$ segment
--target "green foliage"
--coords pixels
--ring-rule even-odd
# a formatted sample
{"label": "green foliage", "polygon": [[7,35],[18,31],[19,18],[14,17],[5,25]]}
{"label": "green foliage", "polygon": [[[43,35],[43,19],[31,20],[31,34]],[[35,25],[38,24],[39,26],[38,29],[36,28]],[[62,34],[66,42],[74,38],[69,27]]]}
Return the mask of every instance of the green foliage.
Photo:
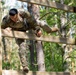
{"label": "green foliage", "polygon": [[62,50],[61,46],[57,45],[59,44],[51,43],[44,43],[44,46],[45,58],[46,70],[49,71],[57,71],[55,72],[59,71],[62,71]]}
{"label": "green foliage", "polygon": [[[62,45],[61,45],[54,43],[43,43],[44,46],[42,47],[44,47],[45,59],[46,70],[49,71],[57,71],[55,72],[60,71],[64,71],[65,70],[64,63],[66,63],[66,61],[63,61],[63,57],[64,51],[63,53]],[[48,9],[46,13],[46,8],[45,7],[42,11],[41,9],[41,16],[45,15],[43,18],[43,20],[44,18],[51,27],[55,25],[55,24],[59,25],[57,26],[60,27],[60,14],[64,13],[65,15],[65,13],[68,14],[66,12],[59,10],[51,8]],[[75,18],[76,20],[76,14],[72,13],[69,13],[69,17],[66,19],[68,20],[66,24],[67,33],[69,30],[69,28],[73,27],[75,25],[76,25]],[[71,0],[72,1],[66,0],[68,1],[65,0],[64,3],[68,5],[73,5],[72,2],[74,3],[75,1],[74,2]],[[76,37],[76,34],[75,33],[71,36]],[[57,34],[51,33],[51,35],[55,35]],[[71,59],[75,61],[75,58],[73,58]],[[47,13],[50,13],[46,15],[45,14]],[[73,28],[75,29],[76,27],[76,26]]]}
{"label": "green foliage", "polygon": [[6,3],[3,1],[1,1],[2,5],[4,5]]}
{"label": "green foliage", "polygon": [[6,70],[10,69],[10,63],[8,61],[6,62],[5,63],[3,59],[2,61],[2,65],[3,63],[2,68],[3,69],[8,69]]}
{"label": "green foliage", "polygon": [[[5,55],[4,57],[4,49],[3,51],[3,55],[2,60],[3,58],[2,63],[2,69],[10,69],[19,70],[21,65],[20,66],[20,61],[18,55],[18,49],[16,44],[15,43],[15,39],[11,39],[10,41],[10,38],[5,38],[5,40],[8,40],[7,45],[5,41],[6,47],[7,49],[6,50],[7,56],[6,54],[6,59],[4,59]],[[12,45],[11,43],[12,41]],[[8,47],[9,45],[9,49]]]}

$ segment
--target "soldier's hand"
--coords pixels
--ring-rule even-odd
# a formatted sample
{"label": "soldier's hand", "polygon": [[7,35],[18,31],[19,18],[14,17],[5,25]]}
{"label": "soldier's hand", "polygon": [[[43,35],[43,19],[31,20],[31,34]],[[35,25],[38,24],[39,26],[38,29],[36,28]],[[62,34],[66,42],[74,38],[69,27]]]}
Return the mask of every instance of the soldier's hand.
{"label": "soldier's hand", "polygon": [[37,37],[40,37],[42,35],[42,31],[40,29],[36,34]]}
{"label": "soldier's hand", "polygon": [[9,27],[8,27],[4,29],[9,32],[13,29]]}

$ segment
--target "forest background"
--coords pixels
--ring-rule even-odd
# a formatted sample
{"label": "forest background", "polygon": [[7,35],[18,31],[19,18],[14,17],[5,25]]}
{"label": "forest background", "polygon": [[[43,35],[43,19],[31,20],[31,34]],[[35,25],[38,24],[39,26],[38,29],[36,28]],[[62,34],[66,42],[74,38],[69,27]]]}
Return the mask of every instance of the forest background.
{"label": "forest background", "polygon": [[[45,68],[46,71],[53,71],[57,72],[62,71],[70,71],[75,72],[76,70],[76,47],[75,45],[71,45],[56,43],[42,42],[42,48],[44,57],[40,57],[43,58],[44,58]],[[64,31],[60,30],[60,33],[58,32],[53,33],[49,34],[50,35],[55,36],[59,36],[63,37],[65,35],[67,36],[65,37],[76,38],[76,13],[68,12],[64,12],[66,11],[56,9],[43,6],[39,6],[40,10],[40,14],[41,20],[46,20],[49,26],[52,27],[56,26],[61,29],[63,23],[65,27]],[[20,61],[18,54],[18,47],[15,43],[15,39],[13,38],[3,37],[2,42],[2,69],[11,69],[18,70],[22,69]],[[13,1],[12,3],[11,0],[2,0],[2,15],[3,15],[2,17],[8,13],[8,10],[13,7],[20,8],[21,8],[22,4],[25,10],[29,10],[27,8],[27,3],[14,0]],[[28,48],[27,47],[28,58],[29,60],[28,61],[30,70],[34,71],[38,71],[39,69],[38,70],[37,58],[38,60],[37,55],[36,47],[33,51],[32,58],[31,57],[30,49]],[[68,5],[69,6],[76,6],[76,1],[74,0],[49,0],[52,1],[57,2]],[[48,35],[45,31],[43,31],[43,35]],[[63,18],[65,19],[64,24],[63,22]],[[63,32],[65,31],[66,31],[64,35]],[[29,42],[26,43],[29,45]],[[32,46],[35,47],[35,44]],[[34,60],[31,60],[32,59]]]}

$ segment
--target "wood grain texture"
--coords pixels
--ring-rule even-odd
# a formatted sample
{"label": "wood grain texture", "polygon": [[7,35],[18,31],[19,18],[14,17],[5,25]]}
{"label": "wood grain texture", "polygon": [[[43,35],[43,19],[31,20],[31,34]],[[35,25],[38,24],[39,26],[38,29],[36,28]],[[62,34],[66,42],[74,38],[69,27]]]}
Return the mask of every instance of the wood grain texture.
{"label": "wood grain texture", "polygon": [[3,70],[2,73],[2,75],[75,75],[76,73],[66,72],[48,72],[42,71],[44,72],[39,71],[33,72],[34,71],[30,71],[27,73],[22,72],[24,71],[20,71],[8,70]]}
{"label": "wood grain texture", "polygon": [[70,6],[63,4],[59,4],[61,3],[54,2],[47,0],[18,0],[21,1],[26,2],[34,4],[40,5],[53,8],[63,10],[69,12],[75,12],[75,7]]}
{"label": "wood grain texture", "polygon": [[49,42],[60,43],[65,44],[76,45],[76,39],[75,38],[71,39],[73,38],[64,38],[57,36],[46,35],[48,36],[44,35],[40,36],[42,37],[38,37],[34,34],[31,34],[19,31],[7,31],[3,29],[1,30],[2,32],[2,36],[14,38],[19,38],[23,39],[32,40],[44,41]]}

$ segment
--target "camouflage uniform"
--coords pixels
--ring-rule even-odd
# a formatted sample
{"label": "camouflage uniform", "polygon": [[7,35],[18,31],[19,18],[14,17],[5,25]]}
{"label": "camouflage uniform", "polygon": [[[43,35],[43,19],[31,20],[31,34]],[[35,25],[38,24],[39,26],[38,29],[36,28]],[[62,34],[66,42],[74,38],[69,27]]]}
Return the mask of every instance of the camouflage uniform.
{"label": "camouflage uniform", "polygon": [[[12,30],[24,31],[32,29],[35,30],[41,29],[39,27],[35,26],[36,25],[32,23],[35,23],[35,19],[32,17],[28,11],[19,10],[19,17],[18,15],[19,20],[17,22],[13,22],[10,18],[9,15],[6,15],[3,19],[1,24],[1,28],[4,29],[8,27],[12,28]],[[27,55],[26,44],[24,40],[22,39],[16,39],[16,43],[18,44],[19,48],[19,54],[20,58],[23,68],[26,67],[28,67],[27,59]],[[26,19],[27,19],[27,20],[26,21]]]}
{"label": "camouflage uniform", "polygon": [[3,19],[2,26],[1,27],[3,28],[10,27],[15,30],[25,31],[28,30],[32,29],[35,30],[36,33],[39,29],[40,31],[40,27],[45,31],[48,33],[52,32],[52,29],[51,28],[45,21],[41,20],[41,22],[38,18],[37,20],[33,17],[32,13],[31,15],[28,11],[24,11],[23,9],[21,10],[19,10],[19,15],[20,13],[19,19],[16,23],[12,21],[9,17],[9,15],[5,16]]}
{"label": "camouflage uniform", "polygon": [[[10,27],[14,30],[17,30],[24,31],[32,29],[36,30],[40,27],[35,26],[38,24],[36,24],[36,20],[34,18],[28,11],[20,10],[19,11],[18,21],[16,22],[14,22],[10,19],[9,15],[6,15],[3,19],[1,24],[1,28],[4,28],[2,29],[9,27]],[[26,19],[27,19],[27,20],[26,21]]]}

